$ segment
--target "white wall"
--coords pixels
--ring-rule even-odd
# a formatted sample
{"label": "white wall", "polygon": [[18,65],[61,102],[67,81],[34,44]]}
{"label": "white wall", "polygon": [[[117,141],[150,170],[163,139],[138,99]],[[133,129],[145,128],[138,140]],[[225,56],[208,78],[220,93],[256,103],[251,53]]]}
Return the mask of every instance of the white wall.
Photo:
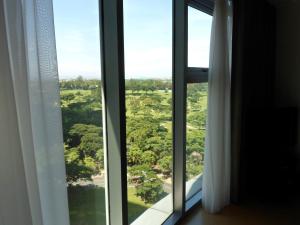
{"label": "white wall", "polygon": [[29,206],[25,179],[24,168],[18,131],[16,109],[14,103],[14,98],[10,73],[8,62],[8,54],[5,33],[3,18],[3,0],[0,3],[0,78],[0,225],[28,225],[32,224],[31,221],[30,210]]}
{"label": "white wall", "polygon": [[[277,5],[277,58],[276,69],[277,71],[275,85],[275,92],[276,102],[278,106],[297,106],[300,112],[300,0],[286,0],[284,1],[280,1]],[[298,129],[298,146],[297,148],[300,155],[300,122],[299,120]],[[299,119],[300,121],[300,114]]]}

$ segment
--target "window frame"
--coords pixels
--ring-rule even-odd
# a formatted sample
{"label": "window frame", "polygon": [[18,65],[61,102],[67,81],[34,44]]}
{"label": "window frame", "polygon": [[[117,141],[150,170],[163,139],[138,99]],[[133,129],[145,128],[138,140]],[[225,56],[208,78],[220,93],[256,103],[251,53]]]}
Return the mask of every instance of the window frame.
{"label": "window frame", "polygon": [[[124,56],[124,38],[123,15],[123,0],[99,0],[100,42],[102,79],[103,101],[103,135],[105,150],[106,187],[106,225],[128,225],[127,186],[126,128],[125,105],[125,79]],[[186,215],[188,211],[201,202],[202,195],[201,191],[197,193],[186,202],[186,109],[187,84],[208,82],[208,68],[188,67],[187,65],[188,5],[210,15],[212,15],[214,5],[213,0],[173,0],[172,33],[173,31],[172,58],[172,82],[173,88],[172,95],[173,117],[172,121],[173,149],[173,213],[165,220],[164,225],[175,224]]]}
{"label": "window frame", "polygon": [[99,0],[100,45],[101,57],[101,61],[103,100],[103,140],[105,148],[104,152],[106,175],[105,179],[106,185],[105,191],[106,207],[106,224],[128,224],[127,188],[126,145],[125,96],[125,78],[124,57],[123,12],[123,0]]}
{"label": "window frame", "polygon": [[[186,86],[187,84],[198,83],[208,83],[208,78],[209,68],[207,67],[187,67],[186,73],[187,81]],[[213,16],[214,5],[214,1],[212,0],[190,0],[188,6],[189,6],[199,11],[207,14],[211,16]],[[202,198],[202,188],[197,192],[191,198],[186,201],[186,211],[190,210],[194,205],[201,202]]]}
{"label": "window frame", "polygon": [[[186,70],[187,84],[192,83],[203,83],[208,82],[208,74],[209,68],[207,67],[187,67]],[[188,0],[188,4],[187,5],[195,9],[207,14],[211,16],[213,16],[214,4],[214,0]]]}
{"label": "window frame", "polygon": [[[184,160],[184,165],[179,165],[184,172],[183,182],[184,180],[184,188],[180,188],[183,193],[180,193],[180,198],[182,195],[184,200],[181,209],[181,218],[185,216],[188,211],[201,203],[202,197],[202,190],[194,194],[190,199],[186,200],[186,187],[185,189],[186,181],[185,177],[186,171],[186,112],[187,84],[198,83],[207,83],[208,79],[209,67],[188,67],[187,61],[188,51],[188,8],[189,6],[209,15],[213,16],[214,4],[214,0],[198,0],[178,1],[174,0],[173,5],[173,69],[174,76],[173,81],[173,114],[176,115],[176,104],[180,106],[179,114],[180,114],[179,118],[173,117],[173,140],[177,138],[181,139],[180,143],[184,143],[184,147],[179,150],[174,146],[173,148],[175,157],[176,150],[181,152],[176,155],[181,155]],[[183,121],[183,131],[175,136],[174,133],[179,130],[178,127],[178,123],[181,125],[179,120]],[[178,69],[177,71],[175,65],[180,62],[182,67],[184,65],[184,73]],[[177,77],[183,76],[184,83],[175,82]],[[180,97],[178,102],[175,96],[184,96],[184,102],[180,101]],[[174,167],[177,160],[174,156],[173,163]],[[179,175],[174,172],[173,175],[173,179]],[[181,56],[184,55],[184,60],[180,61]],[[167,219],[164,224],[170,224]],[[184,111],[184,116],[182,116],[182,111]],[[176,196],[174,196],[174,201],[175,203]],[[183,53],[179,51],[182,51],[182,45],[183,47]],[[184,6],[182,6],[182,2],[184,2]],[[184,13],[184,17],[180,17]],[[177,41],[179,40],[183,40],[183,42]],[[182,126],[180,126],[181,130]]]}

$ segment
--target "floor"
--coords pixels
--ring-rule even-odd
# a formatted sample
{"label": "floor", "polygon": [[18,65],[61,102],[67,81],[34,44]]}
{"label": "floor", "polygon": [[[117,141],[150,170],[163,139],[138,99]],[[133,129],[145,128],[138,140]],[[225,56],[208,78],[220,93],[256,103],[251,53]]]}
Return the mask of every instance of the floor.
{"label": "floor", "polygon": [[194,209],[180,225],[300,225],[300,207],[293,205],[281,204],[264,206],[260,204],[249,204],[244,206],[231,205],[227,207],[220,213],[215,215],[209,214],[204,211],[201,206]]}

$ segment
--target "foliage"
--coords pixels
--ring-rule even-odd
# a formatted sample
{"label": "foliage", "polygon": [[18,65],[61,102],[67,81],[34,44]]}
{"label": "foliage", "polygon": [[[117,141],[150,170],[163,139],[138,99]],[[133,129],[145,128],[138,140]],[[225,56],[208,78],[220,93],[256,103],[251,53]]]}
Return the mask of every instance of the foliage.
{"label": "foliage", "polygon": [[130,148],[127,152],[127,161],[128,165],[133,166],[131,165],[136,165],[141,164],[142,160],[142,156],[143,152],[138,147],[134,146]]}
{"label": "foliage", "polygon": [[67,177],[67,182],[70,183],[75,182],[80,179],[85,179],[89,180],[91,177],[93,173],[93,170],[81,160],[80,159],[78,150],[76,148],[72,148],[65,152],[66,169]]}
{"label": "foliage", "polygon": [[163,171],[167,172],[171,171],[172,167],[172,156],[168,155],[169,156],[165,156],[158,161],[159,166],[160,166]]}
{"label": "foliage", "polygon": [[[126,128],[127,162],[129,174],[129,179],[134,178],[135,180],[131,180],[136,186],[136,194],[146,202],[153,202],[158,199],[162,192],[162,183],[164,179],[171,176],[172,164],[172,85],[171,80],[135,79],[125,80],[126,98]],[[67,175],[67,183],[72,184],[81,180],[89,180],[94,175],[100,174],[104,166],[103,140],[102,127],[102,103],[101,80],[86,80],[79,76],[73,80],[64,80],[60,82],[63,129],[65,148],[65,156]],[[202,163],[190,156],[195,153],[199,154],[204,152],[206,114],[207,102],[207,84],[189,84],[187,90],[187,177],[191,178],[202,172]],[[164,176],[160,176],[162,172]]]}
{"label": "foliage", "polygon": [[162,196],[164,192],[162,187],[163,183],[153,171],[146,165],[137,165],[139,166],[134,166],[130,168],[129,172],[132,177],[137,177],[136,184],[136,195],[140,197],[146,204],[149,203],[153,203],[159,200],[161,196]]}
{"label": "foliage", "polygon": [[92,125],[78,124],[74,124],[71,128],[68,134],[69,138],[66,142],[67,146],[65,152],[66,163],[67,171],[67,182],[73,182],[79,179],[91,179],[91,175],[99,173],[104,166],[103,157],[103,147],[102,132],[102,128]]}
{"label": "foliage", "polygon": [[157,176],[156,178],[146,179],[145,179],[143,183],[139,184],[136,188],[136,195],[140,197],[146,204],[150,203],[154,203],[156,202],[160,199],[164,192],[163,191],[162,185],[163,183]]}
{"label": "foliage", "polygon": [[[150,164],[154,165],[159,157],[160,157],[160,153],[167,151],[171,152],[171,141],[169,140],[167,135],[168,131],[166,128],[159,123],[159,120],[148,117],[143,117],[141,118],[127,118],[127,143],[130,153],[133,151],[137,153],[141,154],[140,159],[142,159],[137,162],[138,164],[143,163]],[[133,148],[135,150],[130,150]],[[129,160],[132,161],[132,159]]]}
{"label": "foliage", "polygon": [[130,79],[131,80],[126,80],[125,85],[126,90],[130,90],[132,93],[144,91],[144,92],[148,93],[149,91],[152,92],[160,90],[171,90],[172,88],[172,83],[167,80],[154,80],[150,79],[146,80]]}
{"label": "foliage", "polygon": [[97,87],[101,87],[101,81],[99,80],[84,80],[82,76],[78,76],[76,79],[70,80],[61,80],[60,83],[60,90],[91,90]]}
{"label": "foliage", "polygon": [[63,124],[64,138],[67,139],[69,138],[68,133],[69,135],[69,131],[74,124],[88,124],[95,125],[100,127],[102,122],[102,116],[101,118],[102,110],[98,107],[100,107],[100,103],[97,107],[93,107],[91,101],[84,97],[83,98],[79,100],[76,102],[71,102],[66,106],[62,105],[62,116]]}
{"label": "foliage", "polygon": [[157,156],[153,151],[149,150],[148,151],[144,151],[143,154],[142,158],[142,162],[146,165],[150,166],[155,165],[157,160]]}

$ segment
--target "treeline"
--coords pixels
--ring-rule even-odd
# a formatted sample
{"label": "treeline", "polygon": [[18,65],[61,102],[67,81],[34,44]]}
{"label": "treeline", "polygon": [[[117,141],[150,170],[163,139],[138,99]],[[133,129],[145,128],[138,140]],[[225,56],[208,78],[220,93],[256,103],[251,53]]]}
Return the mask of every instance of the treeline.
{"label": "treeline", "polygon": [[125,80],[125,88],[127,91],[138,92],[143,91],[147,93],[148,92],[153,92],[159,90],[161,90],[168,91],[172,89],[172,84],[171,80],[155,80],[151,79],[143,80],[135,79],[131,79],[129,80]]}
{"label": "treeline", "polygon": [[[171,80],[160,80],[150,79],[144,80],[146,79],[126,79],[125,82],[125,88],[127,91],[138,92],[142,91],[147,92],[151,92],[159,90],[163,90],[167,91],[172,89],[172,84]],[[101,87],[101,80],[93,79],[87,80],[83,79],[80,75],[76,79],[68,80],[61,80],[60,83],[60,90],[79,90],[77,89],[86,90],[93,90]]]}
{"label": "treeline", "polygon": [[82,76],[78,76],[76,79],[66,80],[61,80],[60,83],[60,90],[91,90],[102,87],[101,86],[101,80],[92,79],[86,80],[85,78],[84,80]]}

